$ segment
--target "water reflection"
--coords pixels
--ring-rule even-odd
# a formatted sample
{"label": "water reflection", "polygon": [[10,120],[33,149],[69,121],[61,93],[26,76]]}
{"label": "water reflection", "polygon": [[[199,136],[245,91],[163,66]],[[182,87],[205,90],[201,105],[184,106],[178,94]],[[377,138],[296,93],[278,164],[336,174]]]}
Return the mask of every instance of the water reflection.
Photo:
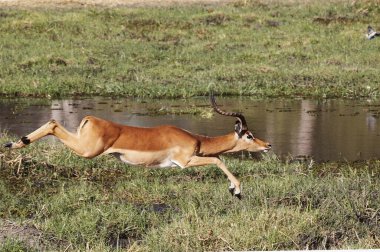
{"label": "water reflection", "polygon": [[[275,153],[282,156],[290,155],[295,156],[312,156],[316,161],[376,159],[380,159],[380,151],[378,147],[380,138],[379,116],[380,112],[380,101],[371,101],[323,100],[324,101],[298,99],[292,100],[260,100],[228,98],[218,98],[218,102],[224,110],[244,112],[250,129],[260,138],[270,142]],[[117,100],[102,98],[98,99],[68,100],[45,101],[41,100],[0,100],[0,130],[7,130],[11,133],[22,136],[32,131],[52,118],[57,120],[71,131],[75,131],[81,119],[87,115],[93,115],[116,122],[129,125],[149,127],[164,124],[172,124],[186,129],[195,133],[214,136],[233,131],[234,119],[217,115],[209,119],[202,118],[198,115],[166,115],[154,116],[149,113],[152,108],[171,107],[185,107],[191,105],[208,107],[209,103],[208,98],[197,98],[189,100],[135,100],[131,99]]]}

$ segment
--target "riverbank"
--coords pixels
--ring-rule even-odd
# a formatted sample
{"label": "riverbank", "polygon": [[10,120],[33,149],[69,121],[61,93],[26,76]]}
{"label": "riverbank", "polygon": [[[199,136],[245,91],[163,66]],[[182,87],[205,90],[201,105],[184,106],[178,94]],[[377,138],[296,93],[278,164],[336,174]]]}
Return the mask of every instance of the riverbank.
{"label": "riverbank", "polygon": [[224,95],[245,95],[259,97],[292,97],[333,98],[377,97],[379,93],[378,85],[380,76],[379,59],[375,54],[380,40],[366,40],[364,35],[368,24],[376,25],[378,6],[373,2],[301,2],[267,3],[256,1],[238,1],[233,3],[220,5],[178,5],[155,8],[135,7],[116,7],[102,8],[91,6],[79,8],[38,8],[28,9],[3,7],[0,11],[0,34],[3,42],[0,56],[4,63],[0,71],[0,92],[1,96],[68,97],[88,95],[150,97],[186,97],[206,95],[211,88]]}
{"label": "riverbank", "polygon": [[379,199],[378,195],[380,168],[380,161],[369,161],[358,163],[332,163],[318,164],[306,162],[284,163],[271,154],[265,154],[262,161],[242,160],[225,157],[226,166],[242,181],[244,197],[240,202],[229,194],[227,180],[224,174],[214,166],[185,169],[151,169],[128,166],[111,157],[105,156],[89,160],[78,157],[61,145],[39,142],[20,150],[10,151],[0,150],[0,193],[2,197],[0,208],[0,231],[8,230],[6,238],[1,237],[2,249],[11,248],[43,250],[79,250],[110,251],[118,249],[128,249],[135,251],[261,250],[338,249],[379,248],[378,211]]}

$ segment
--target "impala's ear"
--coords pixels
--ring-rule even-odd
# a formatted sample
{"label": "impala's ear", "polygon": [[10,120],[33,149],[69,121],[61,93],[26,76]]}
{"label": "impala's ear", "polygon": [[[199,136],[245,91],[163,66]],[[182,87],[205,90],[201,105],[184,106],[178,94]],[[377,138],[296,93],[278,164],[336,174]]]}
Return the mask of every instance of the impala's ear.
{"label": "impala's ear", "polygon": [[238,135],[240,139],[244,134],[245,132],[245,127],[244,127],[242,122],[240,118],[237,118],[236,122],[235,123],[235,131]]}

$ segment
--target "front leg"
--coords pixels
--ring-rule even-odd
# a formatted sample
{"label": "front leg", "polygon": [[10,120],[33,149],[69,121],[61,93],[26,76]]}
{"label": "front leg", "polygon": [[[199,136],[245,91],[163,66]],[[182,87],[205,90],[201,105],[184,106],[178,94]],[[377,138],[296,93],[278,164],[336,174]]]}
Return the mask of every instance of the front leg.
{"label": "front leg", "polygon": [[201,166],[205,165],[214,164],[218,166],[227,176],[231,183],[229,190],[233,195],[240,199],[241,199],[241,187],[240,183],[233,174],[229,171],[225,165],[219,158],[213,157],[205,157],[193,156],[190,160],[184,167]]}

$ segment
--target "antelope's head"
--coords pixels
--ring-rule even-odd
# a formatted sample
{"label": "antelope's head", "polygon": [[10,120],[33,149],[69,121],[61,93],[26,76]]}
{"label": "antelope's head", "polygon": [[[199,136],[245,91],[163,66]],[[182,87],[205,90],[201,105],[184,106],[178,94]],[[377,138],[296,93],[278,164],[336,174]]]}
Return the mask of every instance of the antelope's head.
{"label": "antelope's head", "polygon": [[245,150],[251,152],[258,152],[262,151],[266,152],[271,149],[271,145],[267,142],[261,140],[253,136],[252,132],[248,130],[248,127],[245,118],[241,113],[231,112],[226,112],[220,109],[217,105],[212,91],[210,95],[210,100],[213,107],[216,112],[222,115],[236,117],[237,120],[235,124],[235,132],[238,139],[236,144],[234,148],[227,152],[235,152]]}

